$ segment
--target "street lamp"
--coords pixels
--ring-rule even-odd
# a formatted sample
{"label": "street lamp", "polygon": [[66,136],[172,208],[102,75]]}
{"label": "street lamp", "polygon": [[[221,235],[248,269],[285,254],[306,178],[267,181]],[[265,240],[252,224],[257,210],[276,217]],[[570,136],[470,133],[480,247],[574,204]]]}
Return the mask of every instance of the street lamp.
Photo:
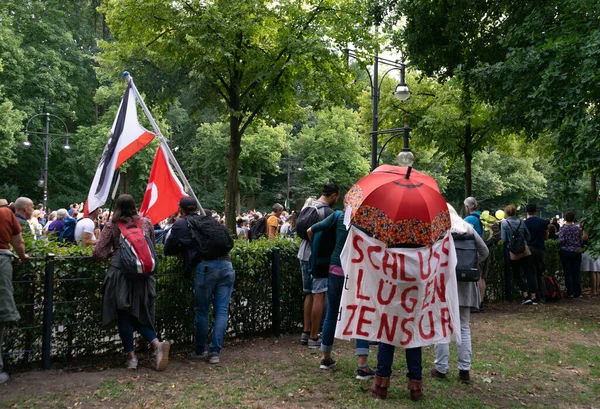
{"label": "street lamp", "polygon": [[[378,129],[378,107],[380,96],[380,89],[385,77],[389,72],[397,70],[400,72],[400,81],[395,90],[394,95],[399,101],[406,101],[410,96],[410,90],[405,81],[406,64],[397,61],[393,61],[379,57],[378,50],[376,50],[374,58],[373,69],[373,75],[367,70],[370,82],[372,104],[373,108],[372,117],[372,127],[371,172],[379,165],[379,160],[377,155]],[[383,75],[380,80],[378,77],[379,73],[379,62],[390,67]],[[348,58],[352,57],[356,59],[360,59],[355,50],[345,49]]]}
{"label": "street lamp", "polygon": [[[69,144],[69,138],[68,129],[65,123],[62,119],[55,115],[47,113],[41,113],[35,115],[29,119],[26,125],[25,134],[28,138],[29,135],[45,135],[44,166],[38,185],[44,189],[43,198],[44,212],[47,207],[48,170],[48,166],[50,145],[50,136],[65,136],[65,143],[62,147],[65,152],[68,152],[71,148]],[[34,132],[28,130],[30,122],[40,116],[46,116],[46,125],[45,132]],[[62,134],[50,133],[50,118],[51,116],[56,118],[64,125],[66,133]],[[23,149],[29,149],[32,144],[27,138],[22,144]]]}

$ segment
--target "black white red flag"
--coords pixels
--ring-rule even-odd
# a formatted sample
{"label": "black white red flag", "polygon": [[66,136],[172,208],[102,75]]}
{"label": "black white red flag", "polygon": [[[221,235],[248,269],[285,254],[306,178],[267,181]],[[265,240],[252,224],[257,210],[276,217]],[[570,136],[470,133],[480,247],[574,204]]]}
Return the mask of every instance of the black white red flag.
{"label": "black white red flag", "polygon": [[137,117],[136,98],[130,82],[121,102],[120,106],[93,180],[88,196],[84,212],[85,215],[106,203],[115,171],[122,164],[142,149],[154,138],[154,134],[140,125]]}

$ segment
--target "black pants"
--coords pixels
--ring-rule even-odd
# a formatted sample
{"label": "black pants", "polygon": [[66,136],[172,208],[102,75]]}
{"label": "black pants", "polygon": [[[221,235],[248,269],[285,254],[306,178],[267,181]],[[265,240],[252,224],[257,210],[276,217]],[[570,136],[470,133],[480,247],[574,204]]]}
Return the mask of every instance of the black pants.
{"label": "black pants", "polygon": [[532,254],[530,257],[531,263],[531,268],[535,278],[538,290],[538,297],[544,301],[545,301],[546,288],[545,287],[545,276],[546,268],[544,258],[545,254],[545,250],[532,247],[529,248]]}
{"label": "black pants", "polygon": [[581,253],[562,250],[560,250],[560,258],[563,268],[565,277],[565,281],[567,289],[567,295],[570,297],[577,297],[581,296],[581,274],[580,270],[581,260]]}
{"label": "black pants", "polygon": [[[518,260],[510,260],[510,264],[513,272],[513,277],[522,293],[528,292],[530,294],[537,293],[537,287],[536,280],[530,265],[530,260],[531,256],[528,256]],[[522,275],[521,274],[521,270],[523,270],[525,276],[529,287],[526,285]]]}

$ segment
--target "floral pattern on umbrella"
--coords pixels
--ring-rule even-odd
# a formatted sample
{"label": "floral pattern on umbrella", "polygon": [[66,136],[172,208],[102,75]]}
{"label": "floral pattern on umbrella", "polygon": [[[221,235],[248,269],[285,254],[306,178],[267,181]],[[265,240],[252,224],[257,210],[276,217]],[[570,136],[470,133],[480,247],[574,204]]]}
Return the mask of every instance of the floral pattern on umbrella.
{"label": "floral pattern on umbrella", "polygon": [[406,219],[395,222],[379,209],[366,205],[359,207],[352,220],[353,224],[372,235],[375,238],[384,242],[389,247],[399,244],[407,244],[425,246],[430,246],[434,243],[450,229],[450,216],[448,211],[439,212],[433,219],[431,223],[415,219]]}

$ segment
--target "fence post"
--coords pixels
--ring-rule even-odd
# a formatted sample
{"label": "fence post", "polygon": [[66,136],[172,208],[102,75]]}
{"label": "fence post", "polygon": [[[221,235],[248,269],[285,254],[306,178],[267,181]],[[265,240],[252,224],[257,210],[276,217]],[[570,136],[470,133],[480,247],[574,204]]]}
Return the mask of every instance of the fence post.
{"label": "fence post", "polygon": [[46,370],[50,370],[52,365],[51,358],[52,325],[53,319],[53,296],[54,274],[54,254],[46,254],[46,260],[44,286],[44,306],[42,330],[42,368]]}
{"label": "fence post", "polygon": [[280,248],[273,248],[272,255],[272,329],[272,335],[275,337],[279,337],[281,332],[281,318],[280,299],[281,291],[280,268]]}
{"label": "fence post", "polygon": [[508,248],[508,242],[503,244],[504,276],[504,290],[505,300],[509,302],[512,300],[512,282],[511,278],[512,270],[510,264],[510,260]]}

